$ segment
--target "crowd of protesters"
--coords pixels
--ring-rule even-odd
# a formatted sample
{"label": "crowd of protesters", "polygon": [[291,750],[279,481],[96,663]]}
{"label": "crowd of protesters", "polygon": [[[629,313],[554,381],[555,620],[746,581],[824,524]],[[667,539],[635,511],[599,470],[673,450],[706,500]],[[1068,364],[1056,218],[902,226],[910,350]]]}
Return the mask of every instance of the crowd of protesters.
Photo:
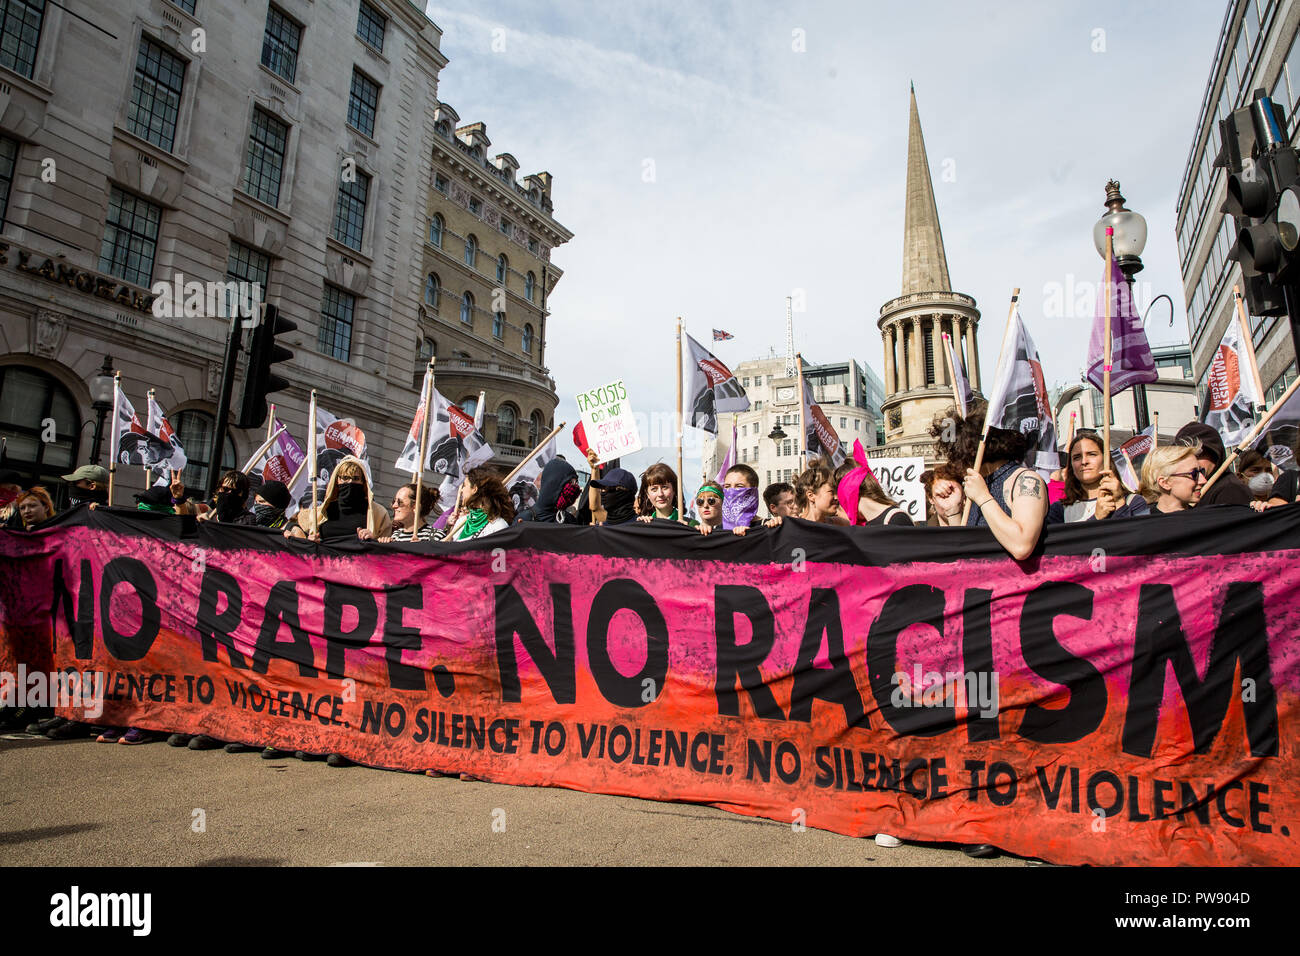
{"label": "crowd of protesters", "polygon": [[[590,453],[591,477],[582,488],[576,469],[561,456],[548,461],[536,481],[536,498],[517,510],[503,477],[491,467],[469,469],[445,509],[438,488],[410,483],[399,488],[387,509],[375,499],[366,464],[350,455],[335,463],[318,500],[307,494],[290,518],[291,491],[282,483],[269,480],[253,487],[248,476],[234,469],[222,475],[210,500],[192,496],[178,474],[134,496],[137,510],[195,517],[197,521],[272,529],[287,537],[326,542],[356,539],[388,543],[474,540],[523,522],[572,526],[640,524],[685,526],[702,535],[729,532],[737,536],[790,519],[855,528],[912,526],[914,520],[885,491],[869,466],[861,445],[855,442],[854,456],[834,470],[815,458],[791,483],[779,481],[761,489],[757,473],[747,464],[735,464],[718,480],[703,480],[693,496],[684,495],[677,472],[663,462],[651,465],[638,477],[615,462],[602,470]],[[984,427],[984,407],[977,406],[964,416],[954,408],[935,419],[931,432],[942,461],[922,474],[927,525],[934,527],[986,527],[1011,557],[1022,561],[1034,553],[1046,525],[1174,514],[1211,505],[1263,509],[1300,502],[1300,471],[1279,468],[1259,452],[1245,452],[1206,489],[1209,480],[1226,460],[1224,444],[1213,427],[1193,421],[1180,429],[1173,444],[1153,447],[1141,464],[1139,488],[1127,488],[1105,460],[1103,437],[1089,429],[1076,432],[1061,455],[1060,469],[1047,480],[1024,464],[1028,442],[1019,432]],[[0,715],[0,730],[22,730],[56,739],[94,736],[102,743],[140,744],[155,738],[140,728],[95,727],[31,708],[10,708]],[[56,516],[56,507],[46,487],[25,486],[19,473],[0,471],[0,530],[34,531]],[[70,507],[107,505],[109,474],[98,465],[83,465],[63,478]],[[224,743],[207,735],[171,734],[167,743],[201,751]],[[322,759],[335,768],[351,764],[343,755],[293,753],[302,760]],[[973,857],[994,855],[992,846],[964,847]],[[881,832],[875,841],[883,847],[898,846],[898,839]],[[290,755],[269,745],[261,753],[268,759]],[[256,749],[240,743],[226,743],[228,753]]]}

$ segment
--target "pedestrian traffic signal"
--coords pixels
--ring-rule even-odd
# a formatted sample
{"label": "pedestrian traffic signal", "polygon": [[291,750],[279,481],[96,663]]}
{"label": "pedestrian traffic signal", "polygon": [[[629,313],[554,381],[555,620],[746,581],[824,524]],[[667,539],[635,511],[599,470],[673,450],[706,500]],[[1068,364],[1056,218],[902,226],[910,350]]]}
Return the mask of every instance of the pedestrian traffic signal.
{"label": "pedestrian traffic signal", "polygon": [[249,349],[249,357],[244,391],[237,426],[241,428],[259,428],[265,423],[267,415],[266,399],[268,394],[288,387],[291,383],[286,379],[272,372],[272,365],[292,359],[294,352],[276,343],[276,336],[298,329],[296,323],[281,317],[276,306],[267,304],[263,318],[254,331]]}

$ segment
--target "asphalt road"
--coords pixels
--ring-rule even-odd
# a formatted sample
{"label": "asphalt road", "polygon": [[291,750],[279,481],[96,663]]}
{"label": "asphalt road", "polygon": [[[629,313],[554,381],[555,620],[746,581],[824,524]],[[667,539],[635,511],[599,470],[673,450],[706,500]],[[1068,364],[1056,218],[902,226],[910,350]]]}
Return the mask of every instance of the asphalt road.
{"label": "asphalt road", "polygon": [[125,866],[431,865],[436,866],[527,865],[878,866],[1026,866],[1018,857],[972,860],[956,848],[908,844],[891,850],[872,841],[738,815],[710,807],[589,794],[555,788],[511,786],[287,759],[264,761],[258,753],[234,754],[173,748],[159,742],[134,747],[9,735],[0,738],[0,865]]}

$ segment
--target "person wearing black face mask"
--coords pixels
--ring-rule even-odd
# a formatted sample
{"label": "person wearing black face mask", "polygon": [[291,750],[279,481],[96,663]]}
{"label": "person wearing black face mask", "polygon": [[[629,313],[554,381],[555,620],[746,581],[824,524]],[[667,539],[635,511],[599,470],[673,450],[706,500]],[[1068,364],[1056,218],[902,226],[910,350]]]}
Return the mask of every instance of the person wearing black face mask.
{"label": "person wearing black face mask", "polygon": [[97,465],[82,465],[71,474],[62,476],[64,482],[68,483],[68,494],[71,507],[92,503],[105,506],[108,501],[108,489],[109,477],[107,470]]}
{"label": "person wearing black face mask", "polygon": [[359,459],[348,455],[336,466],[327,484],[323,501],[314,516],[310,507],[300,510],[296,517],[296,523],[290,523],[284,533],[290,537],[312,537],[314,518],[319,540],[359,537],[359,532],[368,531],[376,539],[392,536],[392,519],[386,509],[376,502],[371,505],[364,467]]}
{"label": "person wearing black face mask", "polygon": [[283,529],[287,522],[284,513],[290,502],[291,498],[288,488],[280,481],[265,481],[258,489],[254,502],[253,512],[256,526],[275,529]]}
{"label": "person wearing black face mask", "polygon": [[214,507],[198,517],[198,521],[213,521],[224,524],[255,525],[256,521],[253,513],[245,509],[249,491],[249,482],[246,474],[232,469],[223,475],[214,498]]}

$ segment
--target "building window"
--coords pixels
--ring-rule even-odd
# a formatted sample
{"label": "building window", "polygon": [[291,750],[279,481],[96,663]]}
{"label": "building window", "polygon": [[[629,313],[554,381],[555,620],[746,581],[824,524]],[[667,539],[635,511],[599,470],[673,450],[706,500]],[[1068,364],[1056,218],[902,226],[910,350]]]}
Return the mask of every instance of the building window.
{"label": "building window", "polygon": [[[78,465],[81,425],[76,402],[64,386],[56,379],[36,369],[12,365],[0,368],[0,435],[6,439],[5,468],[17,470],[23,478],[22,485],[43,484],[53,496],[67,495],[60,477]],[[54,440],[49,442],[47,426],[51,419],[54,423]]]}
{"label": "building window", "polygon": [[536,278],[534,273],[530,271],[525,275],[525,297],[530,302],[534,301],[534,291]]}
{"label": "building window", "polygon": [[361,0],[357,28],[357,34],[360,38],[377,51],[382,52],[386,25],[386,18],[365,0]]}
{"label": "building window", "polygon": [[141,286],[150,287],[161,214],[161,208],[113,185],[111,189],[105,232],[99,263],[100,270]]}
{"label": "building window", "polygon": [[504,339],[505,319],[505,313],[499,311],[494,313],[492,329],[493,336],[499,340]]}
{"label": "building window", "polygon": [[436,274],[431,274],[427,275],[424,291],[424,301],[436,313],[438,309],[438,304],[440,288],[440,281]]}
{"label": "building window", "polygon": [[509,235],[511,231],[511,224],[505,217],[501,217],[499,224],[500,231],[504,234]]}
{"label": "building window", "polygon": [[435,214],[430,223],[429,234],[429,242],[438,248],[442,248],[442,242],[444,226],[444,221],[440,214]]}
{"label": "building window", "polygon": [[380,86],[359,71],[354,69],[349,100],[347,120],[348,124],[369,137],[373,137]]}
{"label": "building window", "polygon": [[529,252],[535,255],[539,255],[540,248],[538,239],[530,236],[528,240],[528,248]]}
{"label": "building window", "polygon": [[[182,479],[188,489],[206,489],[215,428],[214,416],[199,410],[185,410],[168,417],[179,440],[186,451],[188,463],[182,473]],[[221,458],[221,472],[238,468],[235,460],[235,447],[228,434]]]}
{"label": "building window", "polygon": [[167,151],[173,148],[186,63],[147,37],[142,37],[138,51],[131,104],[128,113],[128,129],[134,134]]}
{"label": "building window", "polygon": [[465,414],[471,418],[477,417],[478,403],[477,396],[470,395],[464,398],[457,405]]}
{"label": "building window", "polygon": [[255,108],[247,152],[242,187],[248,194],[273,207],[277,207],[287,145],[288,127],[261,109]]}
{"label": "building window", "polygon": [[497,261],[497,269],[496,274],[498,283],[503,289],[505,286],[508,270],[508,262],[507,257],[503,254],[499,254]]}
{"label": "building window", "polygon": [[755,387],[762,386],[762,375],[754,377],[754,383]]}
{"label": "building window", "polygon": [[[229,247],[227,270],[227,279],[257,287],[259,301],[265,301],[265,291],[269,283],[270,257],[237,241],[232,240]],[[227,315],[235,315],[236,298],[240,298],[236,290],[228,290]]]}
{"label": "building window", "polygon": [[443,195],[447,195],[449,188],[449,181],[447,177],[440,173],[435,173],[434,184],[434,188]]}
{"label": "building window", "polygon": [[742,387],[747,389],[750,385],[750,381],[749,377],[744,377],[742,380]]}
{"label": "building window", "polygon": [[269,4],[261,61],[264,66],[290,83],[295,81],[296,67],[302,31],[302,27],[283,13],[278,7]]}
{"label": "building window", "polygon": [[169,0],[175,5],[191,14],[195,14],[195,0]]}
{"label": "building window", "polygon": [[1297,365],[1293,361],[1280,377],[1268,388],[1264,397],[1266,405],[1270,408],[1279,400],[1286,389],[1295,379],[1297,374]]}
{"label": "building window", "polygon": [[321,319],[318,338],[318,348],[323,353],[345,362],[349,361],[355,305],[355,297],[349,293],[330,285],[326,285],[321,308]]}
{"label": "building window", "polygon": [[512,405],[506,404],[498,407],[497,418],[497,445],[512,444],[516,439],[516,434],[518,414]]}
{"label": "building window", "polygon": [[548,431],[546,426],[544,417],[540,411],[534,411],[530,417],[530,427],[529,444],[535,447],[544,433]]}
{"label": "building window", "polygon": [[790,456],[792,453],[792,445],[791,441],[787,439],[782,442],[782,449],[781,454],[784,456]]}
{"label": "building window", "polygon": [[6,221],[7,206],[12,184],[18,152],[18,142],[6,137],[0,137],[0,230]]}
{"label": "building window", "polygon": [[469,210],[473,215],[478,216],[482,214],[482,201],[475,197],[470,197],[468,206]]}
{"label": "building window", "polygon": [[465,263],[472,268],[476,268],[477,246],[477,241],[475,235],[471,234],[466,239],[465,243],[464,256]]}
{"label": "building window", "polygon": [[0,65],[27,78],[32,78],[43,17],[44,0],[0,0]]}
{"label": "building window", "polygon": [[526,324],[523,329],[521,341],[521,348],[524,353],[531,355],[533,334],[534,334],[532,324]]}
{"label": "building window", "polygon": [[847,421],[846,417],[840,417],[840,429],[847,429]]}
{"label": "building window", "polygon": [[934,338],[934,332],[932,328],[923,333],[923,341],[924,381],[927,385],[935,383]]}
{"label": "building window", "polygon": [[463,296],[461,304],[461,320],[463,324],[471,326],[473,321],[474,300],[472,294],[467,290]]}
{"label": "building window", "polygon": [[350,182],[347,176],[341,178],[337,199],[333,228],[334,239],[357,251],[361,250],[370,176],[358,170],[354,170]]}
{"label": "building window", "polygon": [[752,451],[751,460],[757,462],[759,459],[759,445],[754,445]]}

